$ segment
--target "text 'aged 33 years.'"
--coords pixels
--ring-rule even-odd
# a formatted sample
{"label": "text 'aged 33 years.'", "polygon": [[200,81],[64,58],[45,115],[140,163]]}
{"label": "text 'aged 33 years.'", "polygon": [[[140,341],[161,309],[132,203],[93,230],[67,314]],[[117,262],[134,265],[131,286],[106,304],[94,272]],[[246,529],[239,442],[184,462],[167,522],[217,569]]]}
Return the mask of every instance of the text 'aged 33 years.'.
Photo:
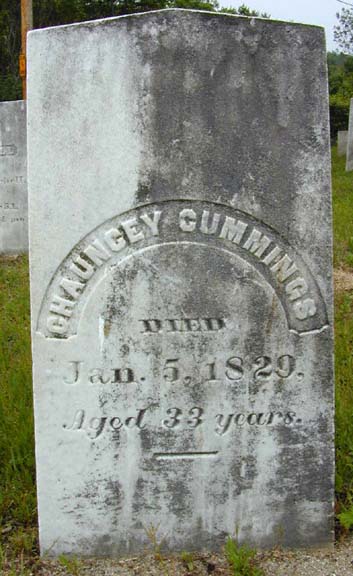
{"label": "text 'aged 33 years.'", "polygon": [[157,406],[153,405],[146,408],[138,409],[134,416],[123,417],[119,415],[101,416],[88,416],[84,409],[77,410],[69,424],[63,424],[64,430],[73,432],[82,431],[91,439],[97,438],[104,432],[119,433],[124,430],[133,430],[140,431],[148,427],[155,426],[168,430],[177,432],[181,429],[194,430],[202,426],[211,427],[216,435],[223,436],[235,428],[254,427],[290,426],[301,424],[301,419],[292,411],[239,412],[235,411],[210,415],[202,408],[197,405],[191,408],[169,407],[160,418],[150,421],[149,417],[150,413]]}

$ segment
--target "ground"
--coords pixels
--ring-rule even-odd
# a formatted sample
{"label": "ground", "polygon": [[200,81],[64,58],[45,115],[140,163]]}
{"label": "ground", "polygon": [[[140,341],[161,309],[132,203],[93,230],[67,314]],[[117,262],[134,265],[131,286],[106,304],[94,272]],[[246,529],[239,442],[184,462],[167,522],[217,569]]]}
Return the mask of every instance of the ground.
{"label": "ground", "polygon": [[[146,552],[143,556],[120,561],[104,560],[83,560],[62,558],[58,561],[45,560],[38,565],[33,567],[33,572],[26,572],[26,576],[32,574],[38,576],[206,576],[211,574],[215,576],[251,576],[250,572],[235,573],[229,565],[223,553],[218,555],[210,554],[193,554],[189,555],[181,554],[166,558],[159,554],[154,555]],[[318,551],[285,551],[278,549],[267,552],[258,552],[256,560],[264,576],[353,576],[353,536],[346,536],[341,541],[337,542],[332,550]],[[6,574],[17,574],[22,575],[21,571]]]}

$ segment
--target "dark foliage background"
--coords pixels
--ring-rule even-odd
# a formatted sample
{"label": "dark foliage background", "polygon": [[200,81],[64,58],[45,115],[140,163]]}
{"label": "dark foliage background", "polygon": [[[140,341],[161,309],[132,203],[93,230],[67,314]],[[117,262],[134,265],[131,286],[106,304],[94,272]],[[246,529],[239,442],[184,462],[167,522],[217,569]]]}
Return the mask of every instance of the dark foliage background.
{"label": "dark foliage background", "polygon": [[331,136],[335,140],[338,130],[347,130],[348,126],[349,111],[350,99],[353,98],[353,56],[348,54],[328,53],[329,86],[330,96],[330,114]]}
{"label": "dark foliage background", "polygon": [[[33,0],[33,20],[34,28],[39,28],[120,15],[166,8],[188,8],[215,11],[219,11],[220,7],[217,0]],[[20,17],[20,0],[0,0],[0,101],[21,99],[21,83],[18,70],[18,60],[21,44]],[[247,16],[260,16],[258,12],[249,8],[244,4],[236,9],[222,9],[222,11]],[[261,16],[268,17],[264,12]]]}

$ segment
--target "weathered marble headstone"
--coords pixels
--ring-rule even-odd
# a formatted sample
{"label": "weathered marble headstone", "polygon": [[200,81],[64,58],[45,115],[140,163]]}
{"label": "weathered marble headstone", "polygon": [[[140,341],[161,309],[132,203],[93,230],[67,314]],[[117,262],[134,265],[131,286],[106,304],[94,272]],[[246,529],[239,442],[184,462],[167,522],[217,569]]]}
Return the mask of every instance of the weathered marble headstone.
{"label": "weathered marble headstone", "polygon": [[342,156],[346,155],[347,151],[348,131],[338,131],[337,134],[337,148],[338,156]]}
{"label": "weathered marble headstone", "polygon": [[134,554],[147,548],[152,529],[170,550],[220,548],[228,533],[258,546],[329,544],[333,537],[333,413],[330,177],[326,58],[322,28],[191,11],[169,10],[31,32],[29,36],[29,163],[33,348],[40,539],[42,552],[96,555]]}
{"label": "weathered marble headstone", "polygon": [[353,97],[350,101],[349,125],[348,130],[347,152],[346,161],[346,171],[352,171],[353,169]]}
{"label": "weathered marble headstone", "polygon": [[26,105],[24,101],[12,101],[10,102],[0,102],[0,254],[14,254],[28,251],[28,216],[27,193],[27,161],[26,138]]}

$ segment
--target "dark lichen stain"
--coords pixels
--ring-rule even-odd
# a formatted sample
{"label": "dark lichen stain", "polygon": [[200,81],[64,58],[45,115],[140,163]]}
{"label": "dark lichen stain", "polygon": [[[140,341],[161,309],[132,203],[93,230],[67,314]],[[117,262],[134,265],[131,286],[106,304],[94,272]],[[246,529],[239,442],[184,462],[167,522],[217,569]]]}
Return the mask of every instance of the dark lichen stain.
{"label": "dark lichen stain", "polygon": [[[112,512],[118,512],[122,509],[124,501],[124,495],[122,486],[120,482],[116,480],[109,479],[106,483],[105,490],[106,495],[104,501],[104,505]],[[118,521],[118,516],[115,520]]]}

